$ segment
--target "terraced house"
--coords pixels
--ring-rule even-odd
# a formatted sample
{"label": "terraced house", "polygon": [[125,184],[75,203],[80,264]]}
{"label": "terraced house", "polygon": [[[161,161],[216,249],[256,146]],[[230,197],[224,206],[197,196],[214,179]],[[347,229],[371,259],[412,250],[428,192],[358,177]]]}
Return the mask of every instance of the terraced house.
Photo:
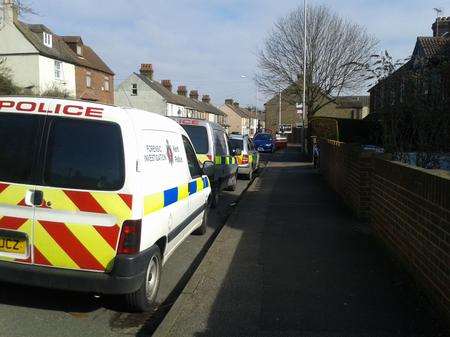
{"label": "terraced house", "polygon": [[154,69],[152,64],[141,64],[139,73],[133,73],[129,77],[119,84],[115,90],[115,104],[122,106],[137,108],[170,117],[182,117],[206,120],[218,123],[226,128],[227,122],[225,114],[214,106],[209,95],[203,95],[202,100],[199,100],[199,94],[197,90],[191,90],[188,95],[187,87],[183,85],[179,85],[176,92],[174,91],[172,81],[168,79],[158,81],[154,79]]}
{"label": "terraced house", "polygon": [[104,103],[114,103],[114,74],[102,59],[89,46],[85,45],[79,36],[72,37],[57,35],[44,24],[29,24],[19,20],[12,0],[3,0],[3,5],[0,26],[0,58],[4,58],[6,67],[10,70],[14,83],[24,89],[27,94],[41,94],[51,91],[58,91],[67,96],[82,99]]}

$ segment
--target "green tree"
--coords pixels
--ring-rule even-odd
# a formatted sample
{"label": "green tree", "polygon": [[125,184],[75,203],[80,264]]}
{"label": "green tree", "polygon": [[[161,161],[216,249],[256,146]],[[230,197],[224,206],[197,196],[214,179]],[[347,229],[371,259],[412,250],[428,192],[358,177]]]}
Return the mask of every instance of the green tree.
{"label": "green tree", "polygon": [[0,59],[0,95],[16,95],[21,93],[21,91],[19,87],[15,85],[11,77],[11,73],[9,68],[5,66],[6,59],[4,58],[5,59]]}

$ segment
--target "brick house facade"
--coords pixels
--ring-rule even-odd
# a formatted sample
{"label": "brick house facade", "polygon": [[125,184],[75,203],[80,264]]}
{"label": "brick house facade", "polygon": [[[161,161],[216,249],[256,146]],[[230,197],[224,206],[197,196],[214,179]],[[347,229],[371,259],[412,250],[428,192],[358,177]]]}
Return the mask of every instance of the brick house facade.
{"label": "brick house facade", "polygon": [[63,39],[72,51],[74,54],[77,60],[75,71],[76,91],[77,98],[90,101],[96,101],[100,103],[114,104],[114,73],[93,50],[93,49],[83,43],[81,37],[77,36],[64,36]]}

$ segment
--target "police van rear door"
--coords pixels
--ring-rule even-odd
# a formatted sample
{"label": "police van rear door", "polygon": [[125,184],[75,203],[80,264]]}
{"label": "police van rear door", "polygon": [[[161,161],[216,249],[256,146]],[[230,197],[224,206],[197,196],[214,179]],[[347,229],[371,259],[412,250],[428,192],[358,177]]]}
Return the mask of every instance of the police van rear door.
{"label": "police van rear door", "polygon": [[115,122],[100,120],[49,116],[43,143],[44,150],[41,159],[39,185],[35,188],[43,194],[43,204],[36,208],[34,232],[34,242],[36,249],[35,264],[49,267],[102,272],[111,270],[117,248],[120,231],[124,221],[131,216],[132,196],[123,191],[125,180],[125,168],[124,149],[121,127]]}
{"label": "police van rear door", "polygon": [[46,113],[25,113],[31,109],[35,103],[23,102],[14,99],[2,98],[0,102],[0,260],[25,264],[33,263],[34,241],[33,231],[35,215],[35,206],[42,202],[42,194],[36,191],[36,166],[45,123]]}

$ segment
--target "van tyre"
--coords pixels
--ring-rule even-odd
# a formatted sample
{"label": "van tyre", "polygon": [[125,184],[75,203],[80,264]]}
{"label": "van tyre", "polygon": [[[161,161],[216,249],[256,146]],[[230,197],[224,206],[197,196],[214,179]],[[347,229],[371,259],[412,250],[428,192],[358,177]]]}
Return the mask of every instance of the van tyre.
{"label": "van tyre", "polygon": [[235,191],[237,187],[237,173],[236,173],[233,178],[233,184],[227,188],[227,191]]}
{"label": "van tyre", "polygon": [[156,245],[151,248],[151,252],[147,268],[145,279],[139,289],[133,293],[125,295],[125,303],[128,309],[129,310],[135,312],[144,312],[152,310],[155,306],[157,296],[160,284],[162,267],[162,256],[159,248]]}
{"label": "van tyre", "polygon": [[212,192],[211,195],[211,199],[209,203],[210,208],[214,209],[218,206],[220,197],[220,194],[219,189],[215,188]]}
{"label": "van tyre", "polygon": [[206,233],[207,229],[208,220],[209,214],[209,208],[207,207],[206,206],[203,214],[202,223],[200,227],[193,231],[193,234],[196,235],[203,235]]}
{"label": "van tyre", "polygon": [[244,177],[248,180],[252,180],[253,176],[253,171],[249,171],[251,172]]}

